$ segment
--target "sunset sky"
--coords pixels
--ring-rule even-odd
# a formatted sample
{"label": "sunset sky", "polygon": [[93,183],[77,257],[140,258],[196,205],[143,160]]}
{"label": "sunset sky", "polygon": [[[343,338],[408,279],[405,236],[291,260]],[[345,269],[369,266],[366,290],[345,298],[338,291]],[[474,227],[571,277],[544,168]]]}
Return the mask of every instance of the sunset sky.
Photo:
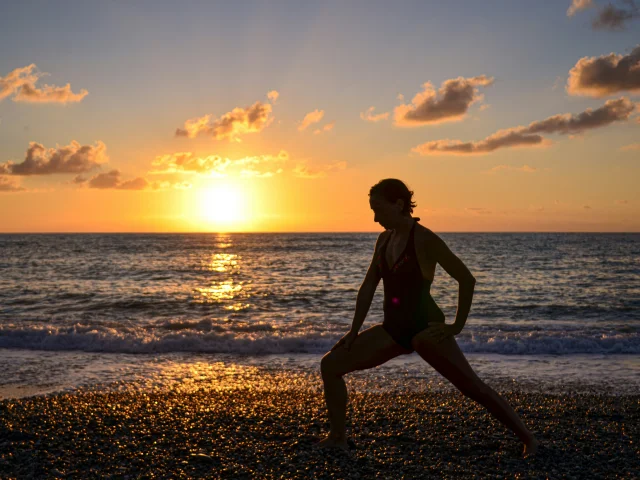
{"label": "sunset sky", "polygon": [[368,188],[384,177],[402,178],[414,192],[421,223],[435,231],[640,231],[640,10],[630,1],[475,1],[197,2],[196,1],[4,1],[0,26],[0,232],[380,231],[368,204]]}

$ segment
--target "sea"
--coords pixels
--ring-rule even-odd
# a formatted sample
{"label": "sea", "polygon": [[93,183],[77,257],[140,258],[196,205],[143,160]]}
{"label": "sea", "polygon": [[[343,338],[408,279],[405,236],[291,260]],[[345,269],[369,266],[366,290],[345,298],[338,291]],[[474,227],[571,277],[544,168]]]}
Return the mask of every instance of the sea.
{"label": "sea", "polygon": [[[320,358],[350,329],[357,292],[371,260],[377,233],[201,233],[189,234],[0,234],[0,399],[92,388],[166,389],[255,385],[268,374],[283,383],[307,381],[320,386]],[[504,388],[566,393],[592,391],[623,395],[640,393],[640,233],[439,233],[441,237],[478,279],[466,327],[455,339],[479,377]],[[367,375],[367,388],[400,390],[404,388],[445,389],[451,386],[415,353],[398,357],[377,368],[352,375]],[[450,323],[455,319],[458,285],[439,265],[431,293]],[[382,322],[382,287],[380,283],[363,328]]]}

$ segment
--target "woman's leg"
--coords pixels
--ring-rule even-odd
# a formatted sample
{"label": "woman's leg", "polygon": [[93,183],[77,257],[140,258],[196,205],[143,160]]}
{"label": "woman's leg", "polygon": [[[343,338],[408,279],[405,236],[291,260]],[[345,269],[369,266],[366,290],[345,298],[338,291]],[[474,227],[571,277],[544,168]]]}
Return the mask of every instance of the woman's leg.
{"label": "woman's leg", "polygon": [[413,338],[412,344],[418,354],[465,395],[484,406],[494,416],[517,435],[525,444],[525,456],[536,452],[537,442],[534,436],[527,428],[509,404],[494,390],[482,381],[475,373],[467,361],[453,337],[449,337],[438,343],[434,343],[426,337],[426,332],[422,332]]}
{"label": "woman's leg", "polygon": [[345,424],[347,401],[347,390],[342,376],[353,371],[372,368],[382,364],[395,357],[409,352],[394,341],[380,325],[376,325],[361,332],[352,343],[350,350],[341,347],[329,352],[322,358],[321,369],[325,392],[325,398],[329,414],[330,426],[330,436],[318,445],[332,445],[346,446]]}

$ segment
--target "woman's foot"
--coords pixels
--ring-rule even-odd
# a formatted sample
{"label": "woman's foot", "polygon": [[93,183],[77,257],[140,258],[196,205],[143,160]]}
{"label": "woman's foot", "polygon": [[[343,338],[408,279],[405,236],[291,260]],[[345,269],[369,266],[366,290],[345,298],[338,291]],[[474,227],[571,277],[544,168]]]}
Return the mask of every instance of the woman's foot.
{"label": "woman's foot", "polygon": [[524,458],[528,458],[535,455],[536,454],[538,449],[539,443],[536,438],[532,435],[530,440],[526,442],[524,448],[523,452],[523,456]]}
{"label": "woman's foot", "polygon": [[329,434],[326,438],[320,441],[313,446],[316,448],[339,448],[347,452],[349,451],[349,446],[346,437],[334,437]]}

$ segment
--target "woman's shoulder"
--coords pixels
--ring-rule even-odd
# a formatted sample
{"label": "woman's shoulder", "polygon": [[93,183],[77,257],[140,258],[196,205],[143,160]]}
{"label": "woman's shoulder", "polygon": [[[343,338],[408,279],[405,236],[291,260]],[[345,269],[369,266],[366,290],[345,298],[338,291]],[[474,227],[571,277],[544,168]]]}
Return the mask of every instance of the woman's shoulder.
{"label": "woman's shoulder", "polygon": [[415,232],[416,234],[424,236],[435,235],[435,233],[427,227],[419,223],[420,218],[416,218],[416,225]]}
{"label": "woman's shoulder", "polygon": [[384,230],[384,231],[380,233],[376,241],[376,250],[382,247],[382,246],[390,236],[392,232],[391,230]]}
{"label": "woman's shoulder", "polygon": [[440,240],[440,237],[430,229],[421,224],[416,220],[416,225],[415,234],[416,240],[421,243],[425,242],[428,243]]}

